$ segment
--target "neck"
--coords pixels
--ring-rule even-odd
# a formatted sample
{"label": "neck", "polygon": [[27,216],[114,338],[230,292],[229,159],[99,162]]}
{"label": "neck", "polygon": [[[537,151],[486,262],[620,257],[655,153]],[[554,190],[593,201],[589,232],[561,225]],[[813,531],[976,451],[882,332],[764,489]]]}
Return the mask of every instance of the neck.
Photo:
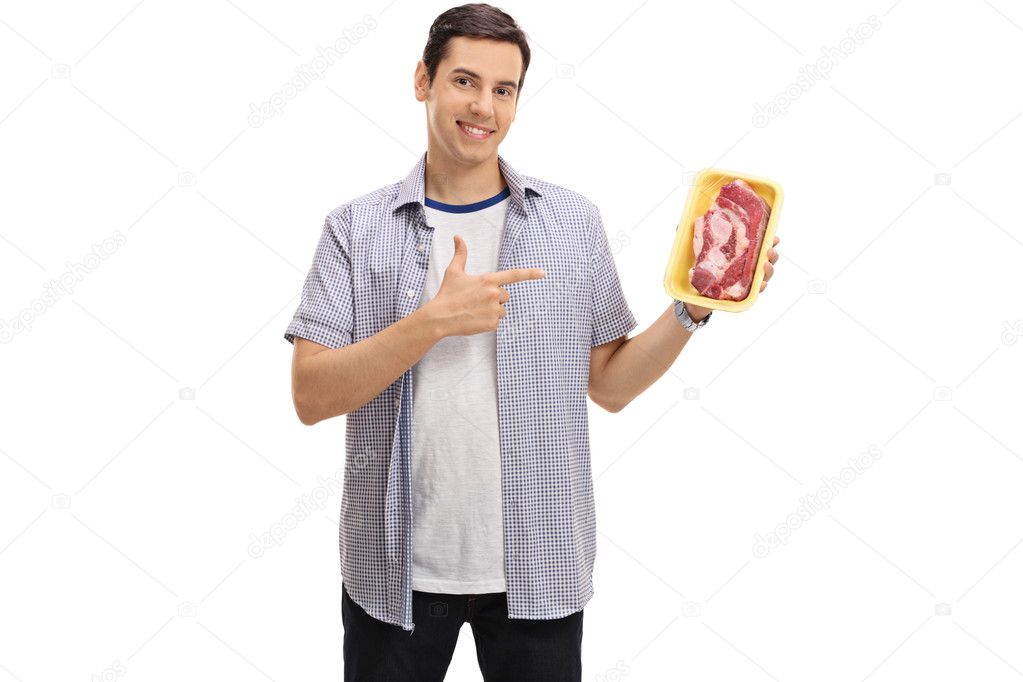
{"label": "neck", "polygon": [[458,205],[473,203],[487,199],[501,192],[507,184],[502,176],[496,154],[482,162],[474,165],[464,165],[451,158],[436,154],[428,147],[425,174],[425,197],[444,203]]}

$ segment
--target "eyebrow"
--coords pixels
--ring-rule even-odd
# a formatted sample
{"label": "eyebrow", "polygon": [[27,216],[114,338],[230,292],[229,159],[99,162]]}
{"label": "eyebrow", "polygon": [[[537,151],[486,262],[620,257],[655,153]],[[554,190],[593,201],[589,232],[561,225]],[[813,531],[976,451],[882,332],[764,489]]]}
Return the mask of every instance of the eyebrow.
{"label": "eyebrow", "polygon": [[[478,74],[464,67],[456,67],[449,72],[449,76],[456,73],[460,73],[479,80],[483,78]],[[517,89],[517,82],[507,80],[498,81],[497,85],[509,87]]]}

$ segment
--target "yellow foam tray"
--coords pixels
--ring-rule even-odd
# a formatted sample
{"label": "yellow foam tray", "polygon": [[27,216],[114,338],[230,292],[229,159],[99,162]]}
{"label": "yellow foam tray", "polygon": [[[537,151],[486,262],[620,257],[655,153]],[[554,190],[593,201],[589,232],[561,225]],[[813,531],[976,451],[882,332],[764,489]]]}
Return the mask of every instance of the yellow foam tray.
{"label": "yellow foam tray", "polygon": [[[698,172],[688,195],[675,236],[664,278],[664,287],[667,293],[675,299],[692,303],[709,309],[739,312],[750,308],[756,300],[764,275],[764,265],[768,260],[768,252],[771,248],[783,199],[783,190],[777,183],[768,179],[737,172],[713,168],[707,168]],[[770,213],[748,297],[737,301],[715,299],[701,295],[689,282],[688,271],[694,266],[696,258],[693,249],[694,222],[709,210],[721,187],[736,179],[743,179],[763,198],[770,208]]]}

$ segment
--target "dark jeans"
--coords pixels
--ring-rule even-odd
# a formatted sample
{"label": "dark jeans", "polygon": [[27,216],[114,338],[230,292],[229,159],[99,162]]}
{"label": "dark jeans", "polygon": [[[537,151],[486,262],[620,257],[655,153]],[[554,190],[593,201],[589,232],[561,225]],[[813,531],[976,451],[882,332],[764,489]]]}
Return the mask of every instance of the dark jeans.
{"label": "dark jeans", "polygon": [[581,656],[583,610],[558,619],[544,620],[508,619],[506,592],[483,594],[444,594],[412,591],[414,627],[412,633],[374,618],[352,600],[343,584],[342,602],[344,675],[345,682],[439,682],[443,680],[453,655],[462,624],[468,620],[474,636],[478,662],[485,682],[580,682],[582,677]]}

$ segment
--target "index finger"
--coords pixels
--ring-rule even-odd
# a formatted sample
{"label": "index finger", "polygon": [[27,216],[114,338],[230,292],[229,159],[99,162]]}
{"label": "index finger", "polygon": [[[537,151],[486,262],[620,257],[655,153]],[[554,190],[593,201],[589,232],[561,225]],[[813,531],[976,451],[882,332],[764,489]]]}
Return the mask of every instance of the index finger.
{"label": "index finger", "polygon": [[545,276],[545,271],[540,268],[518,268],[498,271],[490,274],[490,277],[495,284],[502,285],[522,281],[539,279]]}

